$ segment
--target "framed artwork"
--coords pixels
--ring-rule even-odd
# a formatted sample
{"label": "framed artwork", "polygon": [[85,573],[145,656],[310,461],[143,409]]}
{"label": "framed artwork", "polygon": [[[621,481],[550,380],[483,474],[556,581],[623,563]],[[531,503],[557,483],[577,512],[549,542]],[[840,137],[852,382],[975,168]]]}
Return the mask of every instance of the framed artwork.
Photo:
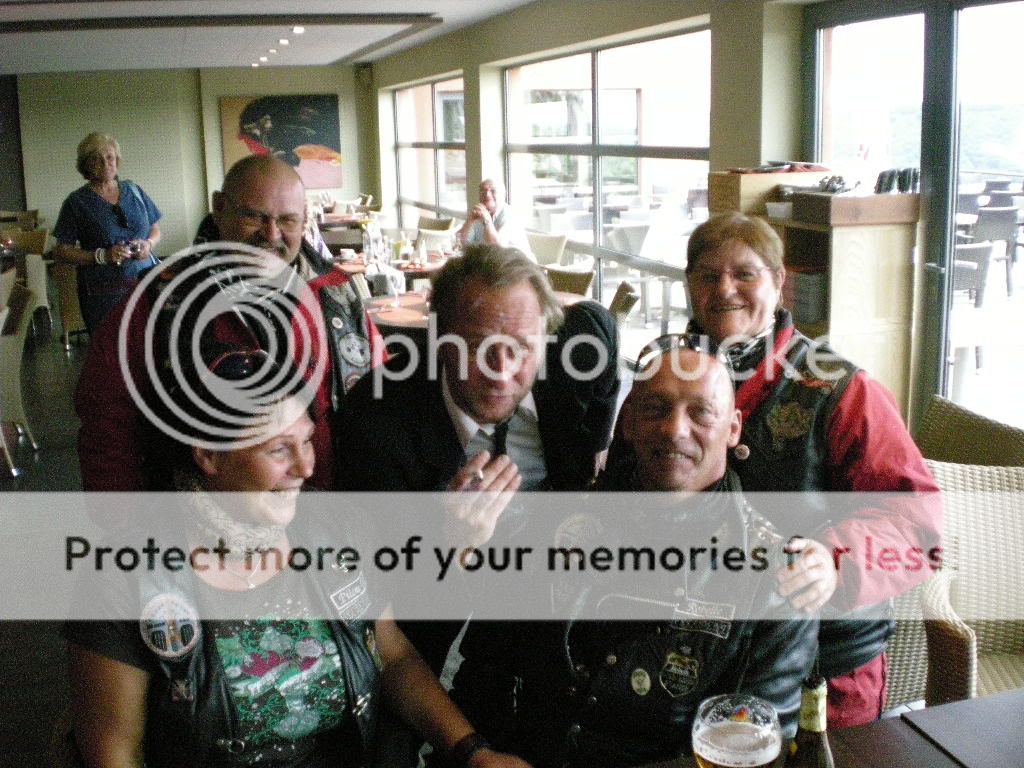
{"label": "framed artwork", "polygon": [[340,151],[339,97],[335,94],[247,97],[223,97],[219,100],[222,138],[222,151],[225,173],[237,160],[252,154],[276,156],[295,167],[307,189],[336,188],[342,186],[342,157]]}

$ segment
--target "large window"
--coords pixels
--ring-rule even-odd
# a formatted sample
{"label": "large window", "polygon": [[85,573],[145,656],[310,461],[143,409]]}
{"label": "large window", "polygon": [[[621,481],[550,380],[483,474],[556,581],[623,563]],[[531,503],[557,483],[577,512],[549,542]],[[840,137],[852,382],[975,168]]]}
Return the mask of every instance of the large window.
{"label": "large window", "polygon": [[919,167],[921,152],[921,113],[923,86],[924,18],[921,13],[834,26],[821,30],[820,161],[867,189],[873,188],[878,173],[889,168]]}
{"label": "large window", "polygon": [[394,94],[399,215],[401,226],[415,226],[420,214],[426,212],[449,215],[463,215],[466,198],[464,101],[462,78],[457,78],[396,90]]}
{"label": "large window", "polygon": [[1011,87],[1019,58],[1017,42],[1024,15],[1022,0],[888,0],[884,3],[859,0],[836,0],[807,6],[804,11],[808,63],[814,62],[815,87],[807,90],[815,104],[815,131],[808,135],[808,159],[818,159],[870,186],[879,170],[921,165],[922,219],[917,253],[923,263],[921,332],[916,338],[916,390],[924,394],[938,392],[990,417],[1024,426],[1016,384],[1024,373],[1021,334],[1024,316],[1021,225],[1024,221],[1024,131],[1020,129],[1024,97]]}
{"label": "large window", "polygon": [[686,234],[707,215],[706,199],[710,111],[710,32],[700,31],[582,53],[509,68],[505,72],[509,189],[511,204],[531,216],[530,227],[541,232],[565,233],[574,244],[608,260],[619,252],[682,267]]}

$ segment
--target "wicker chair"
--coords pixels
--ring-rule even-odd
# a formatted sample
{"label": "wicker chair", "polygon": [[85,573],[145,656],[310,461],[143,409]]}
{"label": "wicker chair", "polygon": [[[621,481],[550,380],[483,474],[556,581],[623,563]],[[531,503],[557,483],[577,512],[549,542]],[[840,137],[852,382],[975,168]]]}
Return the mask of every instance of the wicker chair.
{"label": "wicker chair", "polygon": [[608,307],[609,310],[615,318],[617,323],[621,326],[639,300],[639,297],[634,288],[629,282],[623,281],[619,285]]}
{"label": "wicker chair", "polygon": [[929,461],[930,467],[944,493],[945,515],[944,569],[923,586],[922,603],[928,647],[927,705],[933,705],[1016,688],[1024,687],[1024,594],[1024,570],[1020,566],[1020,556],[1024,548],[1024,513],[1018,500],[1024,488],[1024,467],[976,466]]}
{"label": "wicker chair", "polygon": [[564,269],[554,269],[548,268],[546,272],[553,290],[562,292],[586,295],[589,290],[595,275],[595,271],[572,271]]}
{"label": "wicker chair", "polygon": [[1024,430],[1000,423],[982,416],[939,396],[933,397],[917,431],[916,441],[925,458],[943,462],[992,466],[1024,466]]}

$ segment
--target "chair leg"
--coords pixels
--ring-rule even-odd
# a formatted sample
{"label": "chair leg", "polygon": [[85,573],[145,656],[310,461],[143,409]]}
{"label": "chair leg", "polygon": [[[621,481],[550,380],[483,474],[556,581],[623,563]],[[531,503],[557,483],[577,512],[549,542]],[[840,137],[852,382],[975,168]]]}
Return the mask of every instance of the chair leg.
{"label": "chair leg", "polygon": [[1012,298],[1013,292],[1013,260],[1007,256],[1006,261],[1006,280],[1007,296]]}
{"label": "chair leg", "polygon": [[980,346],[975,346],[976,369],[979,370],[983,367],[983,348]]}
{"label": "chair leg", "polygon": [[12,456],[9,450],[6,437],[2,423],[0,423],[0,449],[7,464],[11,476],[15,478],[20,476],[22,472],[15,464]]}

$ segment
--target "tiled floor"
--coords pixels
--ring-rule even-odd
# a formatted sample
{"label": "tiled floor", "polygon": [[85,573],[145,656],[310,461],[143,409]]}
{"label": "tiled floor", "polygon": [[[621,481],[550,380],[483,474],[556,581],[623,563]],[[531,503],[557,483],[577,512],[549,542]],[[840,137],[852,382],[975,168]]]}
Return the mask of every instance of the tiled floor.
{"label": "tiled floor", "polygon": [[[68,699],[63,645],[56,622],[0,622],[0,683],[4,692],[0,699],[0,768],[43,768],[51,765],[48,754],[55,723],[64,711]],[[16,450],[14,459],[23,472],[19,478],[12,478],[6,466],[0,466],[0,498],[14,491],[80,490],[75,440],[78,424],[73,411],[71,398],[85,352],[85,344],[75,345],[66,353],[59,339],[59,324],[48,332],[44,314],[37,317],[38,333],[26,350],[23,365],[23,397],[30,424],[41,449],[37,453],[23,440]],[[16,439],[12,429],[7,435]]]}

